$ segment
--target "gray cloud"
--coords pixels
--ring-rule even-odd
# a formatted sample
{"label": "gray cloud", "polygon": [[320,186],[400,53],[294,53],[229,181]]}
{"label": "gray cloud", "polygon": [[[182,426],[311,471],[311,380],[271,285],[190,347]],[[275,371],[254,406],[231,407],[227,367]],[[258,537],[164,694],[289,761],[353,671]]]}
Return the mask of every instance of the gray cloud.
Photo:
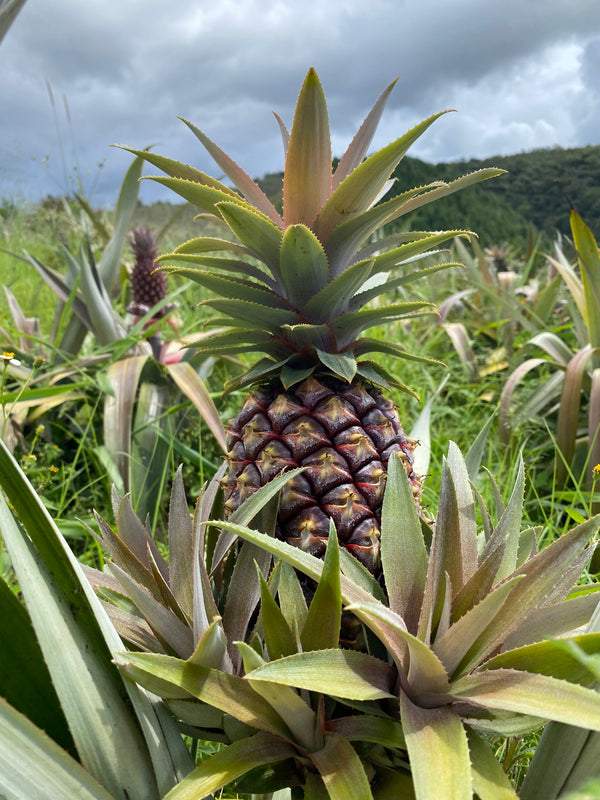
{"label": "gray cloud", "polygon": [[[76,164],[85,186],[95,185],[95,202],[112,202],[129,157],[108,145],[120,141],[139,148],[155,143],[157,150],[217,175],[218,170],[176,115],[191,119],[233,156],[253,176],[282,168],[282,151],[277,126],[270,112],[275,109],[289,124],[303,76],[309,66],[316,66],[328,98],[335,151],[340,153],[383,88],[396,76],[402,76],[390,100],[375,144],[384,144],[430,114],[450,106],[460,111],[441,119],[411,151],[432,161],[506,153],[558,144],[564,147],[600,143],[600,100],[597,77],[600,71],[600,4],[595,0],[452,0],[370,0],[368,11],[363,0],[308,0],[299,4],[286,0],[180,0],[168,6],[161,0],[61,0],[28,0],[0,48],[0,102],[5,123],[0,130],[0,197],[15,195],[36,198],[48,192],[58,193]],[[151,200],[158,193],[147,185],[141,196]],[[51,85],[55,106],[49,103],[45,80]],[[69,124],[62,97],[68,99]]]}

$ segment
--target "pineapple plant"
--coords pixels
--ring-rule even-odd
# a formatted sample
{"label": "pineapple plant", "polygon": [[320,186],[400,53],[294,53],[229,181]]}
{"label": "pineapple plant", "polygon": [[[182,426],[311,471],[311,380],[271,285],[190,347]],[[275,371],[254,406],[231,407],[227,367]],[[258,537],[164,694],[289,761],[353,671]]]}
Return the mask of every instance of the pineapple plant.
{"label": "pineapple plant", "polygon": [[376,102],[334,171],[325,96],[316,72],[310,68],[301,87],[290,132],[278,116],[285,150],[282,215],[250,177],[196,126],[185,122],[240,193],[193,168],[151,152],[127,149],[161,169],[168,176],[151,178],[180,194],[228,229],[228,238],[199,237],[157,260],[168,270],[188,276],[216,295],[204,303],[216,311],[218,331],[194,347],[212,355],[263,354],[256,364],[228,383],[227,390],[250,389],[240,411],[229,427],[228,473],[224,483],[226,513],[230,515],[257,489],[285,470],[303,466],[304,472],[290,480],[280,498],[276,536],[313,555],[323,556],[333,520],[340,543],[374,575],[380,571],[379,543],[382,501],[390,454],[399,453],[410,480],[416,504],[420,505],[421,479],[412,469],[414,443],[404,432],[394,405],[386,394],[393,388],[410,391],[371,357],[376,354],[429,361],[406,352],[401,342],[384,341],[363,335],[371,327],[436,311],[429,302],[382,299],[405,285],[452,265],[438,255],[419,265],[419,259],[440,252],[435,247],[457,236],[470,236],[468,231],[380,233],[382,226],[431,201],[503,172],[494,168],[477,171],[447,184],[435,182],[384,200],[393,182],[390,177],[410,146],[441,114],[433,115],[385,147],[366,157],[372,138],[395,81],[389,85]]}

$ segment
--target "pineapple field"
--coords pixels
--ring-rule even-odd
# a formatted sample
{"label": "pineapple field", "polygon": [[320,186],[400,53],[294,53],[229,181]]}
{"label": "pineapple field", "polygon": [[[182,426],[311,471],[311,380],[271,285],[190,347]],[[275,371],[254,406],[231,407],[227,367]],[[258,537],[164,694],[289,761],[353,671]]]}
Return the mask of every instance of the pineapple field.
{"label": "pineapple field", "polygon": [[[0,308],[0,630],[6,653],[0,660],[0,796],[10,800],[200,800],[213,797],[276,800],[550,800],[600,797],[600,619],[598,611],[600,559],[593,553],[600,521],[600,254],[587,188],[572,209],[516,213],[502,187],[516,161],[446,165],[439,173],[405,154],[442,114],[435,114],[373,154],[370,146],[395,81],[382,92],[343,155],[331,151],[327,100],[312,68],[303,82],[290,129],[280,118],[285,170],[256,182],[194,123],[182,121],[215,161],[220,180],[151,150],[123,147],[132,157],[113,210],[99,212],[84,197],[49,198],[34,209],[5,202],[0,209],[2,294]],[[137,197],[144,169],[178,201],[144,206]]]}

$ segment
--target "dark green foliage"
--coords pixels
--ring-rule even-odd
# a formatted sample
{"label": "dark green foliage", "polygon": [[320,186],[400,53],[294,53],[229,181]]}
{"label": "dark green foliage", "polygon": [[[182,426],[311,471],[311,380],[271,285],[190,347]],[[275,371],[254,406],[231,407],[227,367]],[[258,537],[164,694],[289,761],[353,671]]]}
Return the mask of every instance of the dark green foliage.
{"label": "dark green foliage", "polygon": [[395,172],[397,182],[391,192],[398,194],[410,187],[436,179],[451,180],[462,174],[491,165],[507,170],[507,174],[495,180],[474,186],[467,192],[455,195],[433,205],[417,211],[410,221],[412,228],[437,226],[442,229],[450,219],[455,227],[466,225],[478,233],[482,246],[506,241],[523,244],[532,226],[548,240],[554,240],[557,232],[570,236],[569,212],[572,205],[582,215],[595,235],[600,234],[600,186],[597,179],[600,168],[600,146],[591,146],[573,149],[547,148],[513,155],[432,165],[406,156]]}

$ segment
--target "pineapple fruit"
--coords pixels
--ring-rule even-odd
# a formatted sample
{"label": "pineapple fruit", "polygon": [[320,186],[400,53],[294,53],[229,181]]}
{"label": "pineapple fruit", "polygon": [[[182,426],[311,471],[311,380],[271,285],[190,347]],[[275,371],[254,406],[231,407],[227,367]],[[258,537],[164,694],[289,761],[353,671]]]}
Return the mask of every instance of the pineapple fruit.
{"label": "pineapple fruit", "polygon": [[[127,312],[134,315],[136,320],[144,316],[156,305],[166,298],[168,289],[166,275],[157,268],[156,260],[158,253],[156,234],[148,228],[140,227],[132,231],[129,238],[130,247],[135,260],[130,277],[132,296],[132,301],[127,307]],[[155,311],[145,327],[151,327],[155,322],[165,319],[177,334],[177,326],[173,318],[169,316],[176,308],[176,304],[164,304]],[[155,358],[159,361],[163,361],[164,357],[162,336],[159,331],[153,331],[147,338]]]}
{"label": "pineapple fruit", "polygon": [[[132,302],[127,311],[140,317],[145,315],[151,308],[165,298],[167,294],[167,279],[165,274],[157,269],[156,262],[158,252],[156,235],[149,229],[142,227],[132,230],[130,237],[130,245],[135,261],[131,274]],[[165,309],[160,309],[156,314],[156,318],[160,318],[166,314]]]}
{"label": "pineapple fruit", "polygon": [[381,226],[433,200],[500,173],[494,169],[481,170],[447,184],[436,182],[383,200],[392,183],[390,176],[412,143],[441,115],[434,115],[371,156],[366,155],[380,117],[395,81],[382,93],[333,172],[327,105],[317,73],[310,69],[301,88],[290,133],[278,117],[286,151],[282,216],[245,172],[198,128],[186,123],[241,194],[189,166],[147,151],[132,150],[168,174],[152,178],[201,208],[227,229],[229,238],[198,237],[159,259],[165,268],[188,276],[216,295],[204,303],[219,313],[213,321],[221,329],[198,345],[199,350],[213,354],[261,353],[263,357],[227,389],[252,388],[229,430],[229,471],[224,483],[226,509],[230,514],[253,492],[284,470],[302,465],[306,470],[281,493],[276,535],[315,555],[323,555],[333,519],[340,543],[375,575],[380,570],[379,547],[381,508],[390,453],[399,452],[411,482],[416,504],[420,503],[421,481],[412,468],[414,442],[403,432],[394,404],[383,394],[391,388],[408,389],[370,357],[376,353],[427,361],[406,352],[401,343],[370,338],[361,334],[376,325],[436,310],[423,301],[381,303],[381,297],[419,278],[451,265],[435,258],[419,268],[418,259],[454,237],[470,235],[467,231],[405,232],[375,237]]}

